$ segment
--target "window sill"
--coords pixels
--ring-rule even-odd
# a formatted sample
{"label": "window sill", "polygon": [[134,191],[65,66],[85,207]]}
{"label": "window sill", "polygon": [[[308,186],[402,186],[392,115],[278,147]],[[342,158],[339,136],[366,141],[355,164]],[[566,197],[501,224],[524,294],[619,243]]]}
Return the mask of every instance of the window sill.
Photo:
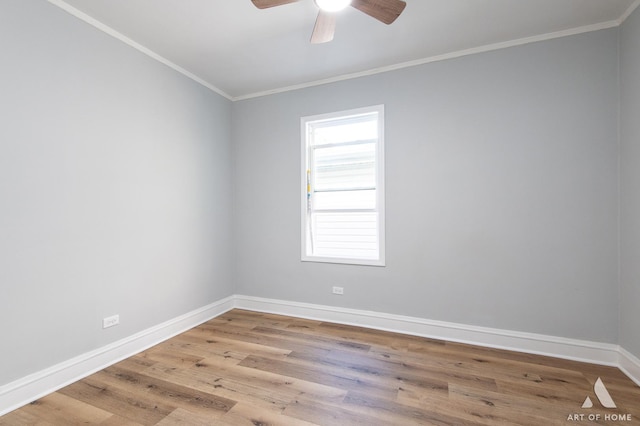
{"label": "window sill", "polygon": [[330,257],[308,256],[302,256],[301,261],[304,262],[327,263],[338,264],[342,264],[362,266],[368,266],[385,267],[386,265],[384,259],[371,260],[367,259],[362,259],[340,258]]}

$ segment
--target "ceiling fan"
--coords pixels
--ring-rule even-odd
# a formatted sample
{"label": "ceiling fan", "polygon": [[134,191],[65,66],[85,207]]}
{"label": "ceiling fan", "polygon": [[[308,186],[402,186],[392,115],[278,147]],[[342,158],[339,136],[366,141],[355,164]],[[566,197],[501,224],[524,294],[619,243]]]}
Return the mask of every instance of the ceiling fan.
{"label": "ceiling fan", "polygon": [[[319,9],[319,11],[311,38],[311,43],[315,44],[328,42],[332,40],[334,36],[336,24],[336,13],[344,9],[349,5],[362,12],[388,25],[394,22],[402,12],[406,6],[406,2],[402,0],[314,0]],[[253,4],[260,9],[264,9],[291,3],[299,0],[252,0]]]}

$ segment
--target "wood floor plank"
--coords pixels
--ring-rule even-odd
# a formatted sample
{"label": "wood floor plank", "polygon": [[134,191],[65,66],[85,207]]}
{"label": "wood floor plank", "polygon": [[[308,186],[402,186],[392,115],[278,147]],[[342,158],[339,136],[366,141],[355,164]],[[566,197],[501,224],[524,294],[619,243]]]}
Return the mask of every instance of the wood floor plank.
{"label": "wood floor plank", "polygon": [[280,411],[284,409],[291,399],[288,395],[282,396],[271,389],[262,389],[244,381],[236,381],[221,377],[226,375],[222,374],[214,374],[202,368],[194,369],[177,369],[170,367],[166,367],[159,365],[154,365],[143,372],[145,375],[163,380],[168,381],[190,387],[194,389],[231,400],[241,400],[246,403],[256,407],[260,407],[264,409],[272,409],[275,407]]}
{"label": "wood floor plank", "polygon": [[154,425],[173,411],[176,407],[170,406],[147,396],[134,389],[122,388],[108,385],[96,378],[96,374],[63,388],[58,392],[115,414],[127,419],[143,425]]}
{"label": "wood floor plank", "polygon": [[361,426],[382,425],[380,419],[360,412],[351,410],[342,404],[338,405],[328,404],[305,398],[299,398],[292,402],[285,410],[283,414],[293,418],[310,422],[320,425]]}
{"label": "wood floor plank", "polygon": [[287,426],[318,426],[314,423],[312,423],[283,414],[283,410],[271,409],[267,409],[243,402],[236,405],[232,409],[216,422],[216,426],[254,426],[259,425],[266,426],[270,425]]}
{"label": "wood floor plank", "polygon": [[222,378],[241,383],[249,383],[263,392],[267,392],[276,396],[290,401],[303,396],[327,403],[338,403],[342,401],[347,392],[346,390],[294,377],[283,375],[276,372],[244,367],[240,365],[234,366],[211,363],[205,363],[197,370],[201,372],[208,369],[213,375],[218,375]]}
{"label": "wood floor plank", "polygon": [[295,343],[304,345],[305,348],[311,346],[327,350],[341,349],[346,350],[350,350],[362,352],[367,352],[372,348],[369,344],[351,340],[339,339],[319,334],[306,334],[296,330],[271,328],[271,327],[256,326],[251,330],[266,336],[271,336]]}
{"label": "wood floor plank", "polygon": [[[316,357],[307,353],[303,354],[293,352],[287,357],[287,361],[299,364],[310,363],[325,372],[335,371],[340,376],[347,377],[352,375],[363,381],[373,381],[382,385],[392,392],[396,392],[399,387],[409,384],[426,389],[447,393],[448,385],[447,380],[440,380],[420,369],[414,368],[402,363],[392,363],[385,360],[373,360],[365,355],[355,353],[332,351],[329,355],[322,357]],[[367,392],[371,393],[371,387]]]}
{"label": "wood floor plank", "polygon": [[[235,309],[72,384],[0,418],[0,426],[97,424],[105,426],[178,425],[260,426],[437,425],[522,425],[613,424],[640,425],[640,388],[617,368],[400,334],[358,327]],[[594,384],[600,377],[617,405],[616,409],[604,409],[595,393]],[[599,421],[589,422],[572,421],[572,415],[600,415]],[[631,416],[631,421],[604,418],[605,414]],[[594,402],[593,408],[583,409],[581,405],[587,396]]]}
{"label": "wood floor plank", "polygon": [[157,424],[157,426],[210,426],[217,423],[219,420],[219,416],[206,413],[195,413],[184,408],[177,408]]}
{"label": "wood floor plank", "polygon": [[115,414],[114,413],[111,417],[104,421],[99,423],[100,426],[142,426],[141,423],[135,422]]}
{"label": "wood floor plank", "polygon": [[462,386],[452,385],[450,389],[450,401],[459,407],[464,407],[465,411],[482,416],[488,415],[495,419],[508,420],[503,413],[516,413],[520,422],[526,424],[547,424],[551,425],[566,424],[567,414],[566,405],[553,405],[549,399],[540,397],[536,398],[524,397],[520,394],[515,394],[499,392],[479,392],[478,390]]}
{"label": "wood floor plank", "polygon": [[368,394],[363,394],[356,392],[349,392],[345,398],[344,405],[353,410],[377,419],[380,424],[404,424],[427,425],[464,425],[475,426],[479,424],[475,422],[467,421],[457,416],[452,416],[437,411],[427,410],[413,406],[404,405],[394,400],[375,398]]}
{"label": "wood floor plank", "polygon": [[271,371],[281,375],[300,379],[310,382],[316,383],[335,388],[349,390],[362,390],[366,389],[369,394],[393,398],[397,392],[397,388],[395,384],[390,384],[356,374],[345,370],[332,369],[312,364],[308,364],[302,365],[298,363],[283,361],[277,361],[272,359],[253,356],[249,356],[239,364],[241,366],[266,371]]}
{"label": "wood floor plank", "polygon": [[280,328],[284,329],[291,328],[303,329],[308,328],[314,328],[321,324],[321,321],[298,318],[294,318],[278,315],[260,313],[237,309],[226,313],[223,317],[216,318],[208,322],[215,324],[224,324],[226,323],[248,328],[252,328],[258,326],[262,326],[274,328]]}
{"label": "wood floor plank", "polygon": [[66,423],[71,424],[85,424],[89,423],[94,424],[100,423],[112,417],[112,413],[89,404],[75,399],[60,393],[52,393],[24,407],[25,411],[30,413],[42,420],[56,424]]}
{"label": "wood floor plank", "polygon": [[245,356],[251,354],[280,355],[284,356],[291,352],[291,350],[247,342],[219,336],[212,336],[200,330],[192,330],[171,340],[171,346],[175,346],[179,347],[181,351],[205,357],[210,357],[215,355],[226,356],[232,355]]}
{"label": "wood floor plank", "polygon": [[29,413],[26,406],[19,409],[11,412],[3,416],[0,416],[0,426],[30,425],[33,426],[55,426],[55,424],[44,420],[40,418],[40,416]]}
{"label": "wood floor plank", "polygon": [[178,366],[186,366],[195,364],[207,356],[204,354],[193,354],[186,348],[177,341],[170,344],[166,342],[162,344],[138,354],[138,357],[149,361],[169,363]]}
{"label": "wood floor plank", "polygon": [[214,414],[218,412],[220,416],[230,410],[236,402],[232,400],[170,381],[158,379],[123,367],[117,364],[103,370],[95,375],[105,383],[118,386],[127,386],[135,390],[139,393],[148,395],[157,401],[165,402],[168,406],[180,407],[198,413],[202,412]]}
{"label": "wood floor plank", "polygon": [[322,332],[347,340],[353,340],[366,342],[372,345],[377,345],[397,351],[406,350],[412,345],[419,345],[423,347],[441,346],[445,345],[445,341],[413,336],[378,330],[372,333],[371,330],[365,328],[339,324],[323,322],[316,331],[318,333]]}
{"label": "wood floor plank", "polygon": [[328,353],[330,348],[317,343],[311,340],[307,341],[299,342],[280,336],[267,335],[255,331],[228,325],[219,326],[213,325],[207,323],[198,328],[213,339],[220,337],[253,344],[261,345],[273,348],[286,349],[293,351],[305,352],[306,351],[323,352]]}
{"label": "wood floor plank", "polygon": [[489,390],[497,390],[497,385],[492,372],[482,369],[465,368],[460,364],[456,362],[451,362],[446,358],[439,357],[436,355],[425,356],[421,358],[410,357],[406,355],[406,351],[396,353],[384,353],[383,358],[378,357],[377,354],[371,354],[373,358],[382,360],[391,365],[397,365],[402,367],[398,377],[405,382],[410,382],[412,376],[428,377],[434,381],[459,384]]}

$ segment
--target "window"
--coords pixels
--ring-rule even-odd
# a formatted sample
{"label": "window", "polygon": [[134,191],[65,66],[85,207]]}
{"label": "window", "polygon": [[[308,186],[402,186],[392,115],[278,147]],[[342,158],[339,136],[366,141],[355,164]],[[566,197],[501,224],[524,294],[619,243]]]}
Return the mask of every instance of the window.
{"label": "window", "polygon": [[302,118],[302,205],[301,212],[302,234],[302,261],[312,261],[384,266],[384,147],[383,143],[384,129],[384,108],[379,106]]}

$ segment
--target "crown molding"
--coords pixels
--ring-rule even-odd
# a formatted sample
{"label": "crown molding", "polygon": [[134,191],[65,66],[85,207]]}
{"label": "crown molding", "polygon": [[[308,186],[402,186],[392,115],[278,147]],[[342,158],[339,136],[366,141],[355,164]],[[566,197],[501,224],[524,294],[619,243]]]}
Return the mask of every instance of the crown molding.
{"label": "crown molding", "polygon": [[[332,83],[374,75],[416,66],[482,53],[549,40],[616,27],[620,25],[619,20],[615,20],[545,34],[485,45],[472,48],[400,63],[384,67],[380,67],[360,72],[352,73],[325,79],[308,82],[260,92],[239,96],[233,97],[232,101],[239,101],[292,91]],[[639,4],[640,0],[636,0]]]}
{"label": "crown molding", "polygon": [[618,20],[618,25],[620,25],[625,22],[628,17],[633,13],[638,6],[640,6],[640,0],[635,0],[623,14]]}
{"label": "crown molding", "polygon": [[120,41],[176,71],[207,88],[212,91],[229,100],[233,100],[233,97],[201,78],[178,65],[159,54],[110,27],[81,11],[75,8],[62,0],[47,0],[47,1],[88,24]]}
{"label": "crown molding", "polygon": [[230,101],[239,101],[303,89],[337,82],[359,78],[445,60],[492,51],[574,35],[620,26],[633,12],[640,4],[640,0],[636,0],[625,12],[621,17],[615,20],[529,37],[485,45],[462,50],[400,63],[388,66],[375,68],[359,72],[346,74],[325,79],[318,80],[237,96],[232,96],[205,80],[178,65],[159,54],[70,5],[63,0],[46,0],[50,3],[62,9],[72,15],[150,57],[180,73]]}

